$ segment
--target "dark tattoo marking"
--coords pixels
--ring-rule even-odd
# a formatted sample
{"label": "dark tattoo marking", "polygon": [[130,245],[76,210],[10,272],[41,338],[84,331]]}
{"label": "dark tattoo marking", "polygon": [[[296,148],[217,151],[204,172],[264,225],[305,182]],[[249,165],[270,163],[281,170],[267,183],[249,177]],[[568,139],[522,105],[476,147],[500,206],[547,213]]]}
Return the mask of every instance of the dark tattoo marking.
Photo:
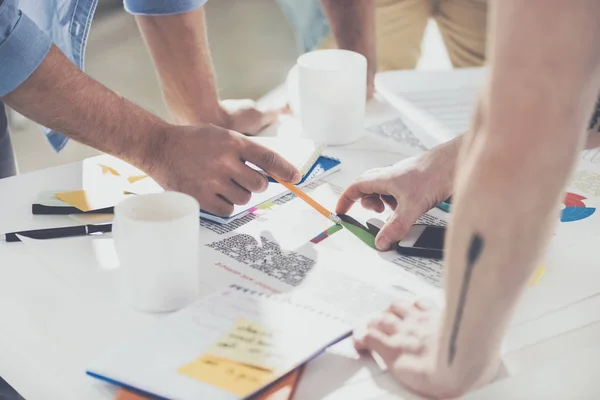
{"label": "dark tattoo marking", "polygon": [[596,130],[600,132],[600,124],[598,124],[598,122],[600,118],[600,99],[598,99],[596,103],[592,117],[589,124],[588,129],[589,130],[596,128]]}
{"label": "dark tattoo marking", "polygon": [[456,353],[456,344],[459,328],[463,313],[468,290],[473,269],[481,253],[483,246],[483,239],[479,234],[475,233],[472,238],[471,241],[467,256],[467,263],[464,274],[459,301],[453,327],[449,346],[448,365],[452,364]]}

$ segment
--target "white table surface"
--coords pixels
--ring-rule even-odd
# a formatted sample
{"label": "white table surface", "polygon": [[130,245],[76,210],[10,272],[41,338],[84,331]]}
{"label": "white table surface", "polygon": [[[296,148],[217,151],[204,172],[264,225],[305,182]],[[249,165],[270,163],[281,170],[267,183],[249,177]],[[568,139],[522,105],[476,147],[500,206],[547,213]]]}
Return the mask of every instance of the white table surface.
{"label": "white table surface", "polygon": [[[89,361],[119,341],[151,327],[156,321],[156,317],[133,311],[126,306],[115,306],[115,302],[91,292],[85,285],[73,285],[54,274],[39,260],[27,252],[23,244],[0,242],[0,375],[12,385],[28,400],[67,399],[114,400],[115,388],[88,377],[83,373]],[[508,375],[517,375],[472,394],[472,399],[487,399],[486,390],[498,398],[514,398],[515,394],[523,393],[522,399],[546,398],[537,396],[528,379],[518,379],[521,373],[534,373],[540,368],[565,357],[572,363],[578,363],[578,356],[587,367],[580,373],[589,377],[593,373],[589,366],[600,364],[599,358],[591,359],[586,349],[600,347],[600,325],[591,317],[589,325],[506,355],[504,359]],[[403,390],[385,374],[373,373],[377,368],[372,360],[343,360],[326,354],[308,365],[295,399],[404,398],[413,399],[417,397]],[[82,184],[82,166],[80,162],[0,180],[0,232],[70,225],[74,222],[65,216],[32,216],[30,205],[42,191],[62,189],[79,189]],[[331,178],[337,184],[347,184],[364,169],[390,164],[402,157],[388,142],[366,140],[344,148],[329,149],[328,153],[341,158],[345,169]],[[396,113],[385,104],[375,101],[368,107],[368,117],[373,122]],[[598,385],[588,385],[584,388],[578,387],[576,393],[590,395],[598,392]],[[579,310],[592,307],[599,298],[595,296],[577,304]],[[560,312],[567,316],[577,312],[575,307],[568,307]],[[559,364],[553,371],[555,380],[560,380]],[[565,380],[565,385],[577,385],[580,379]],[[562,366],[569,373],[569,366]]]}

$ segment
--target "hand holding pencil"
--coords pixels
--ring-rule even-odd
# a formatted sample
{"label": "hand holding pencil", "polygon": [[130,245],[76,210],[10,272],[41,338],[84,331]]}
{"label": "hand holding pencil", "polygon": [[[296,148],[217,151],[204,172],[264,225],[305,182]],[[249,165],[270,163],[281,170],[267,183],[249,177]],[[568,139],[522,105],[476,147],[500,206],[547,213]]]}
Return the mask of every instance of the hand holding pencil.
{"label": "hand holding pencil", "polygon": [[308,204],[321,214],[332,221],[337,224],[341,224],[341,219],[333,212],[329,211],[324,207],[299,188],[289,182],[285,182],[276,177],[271,175],[272,178],[285,187]]}

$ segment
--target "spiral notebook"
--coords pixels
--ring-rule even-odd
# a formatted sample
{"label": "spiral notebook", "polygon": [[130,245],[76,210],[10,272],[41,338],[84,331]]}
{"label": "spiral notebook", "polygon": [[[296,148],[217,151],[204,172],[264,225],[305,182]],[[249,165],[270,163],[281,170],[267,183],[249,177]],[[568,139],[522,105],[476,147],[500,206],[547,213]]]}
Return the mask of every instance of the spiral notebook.
{"label": "spiral notebook", "polygon": [[153,330],[145,332],[105,354],[87,369],[87,374],[98,379],[160,399],[195,400],[199,399],[228,400],[246,399],[267,390],[287,374],[316,356],[326,348],[349,336],[351,332],[351,324],[330,310],[328,305],[296,292],[292,294],[268,295],[233,285],[223,291],[200,300],[163,320]]}

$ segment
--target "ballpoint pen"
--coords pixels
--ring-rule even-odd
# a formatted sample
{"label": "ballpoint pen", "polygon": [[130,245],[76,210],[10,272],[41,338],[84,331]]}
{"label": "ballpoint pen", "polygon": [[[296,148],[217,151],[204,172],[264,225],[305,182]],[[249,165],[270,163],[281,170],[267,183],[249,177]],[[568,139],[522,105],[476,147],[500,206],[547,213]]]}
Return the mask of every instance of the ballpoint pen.
{"label": "ballpoint pen", "polygon": [[34,239],[49,239],[88,235],[95,234],[107,233],[112,231],[112,224],[104,224],[100,225],[84,225],[64,227],[52,228],[6,233],[5,236],[6,242],[19,242],[20,240],[17,235],[19,235]]}

